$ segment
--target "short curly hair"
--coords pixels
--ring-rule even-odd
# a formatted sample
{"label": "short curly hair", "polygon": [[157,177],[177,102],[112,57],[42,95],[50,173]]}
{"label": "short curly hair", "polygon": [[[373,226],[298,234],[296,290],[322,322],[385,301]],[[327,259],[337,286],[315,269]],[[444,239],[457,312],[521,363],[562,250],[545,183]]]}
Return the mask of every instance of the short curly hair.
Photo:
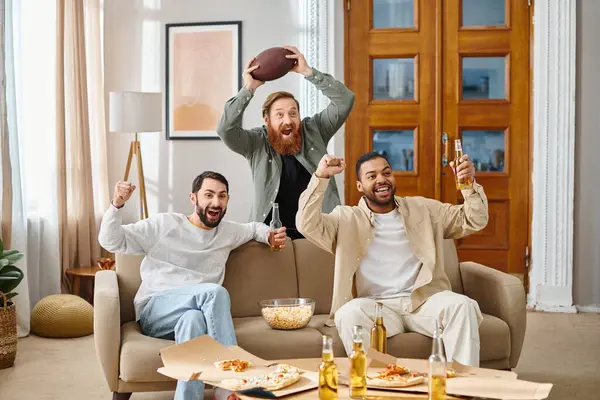
{"label": "short curly hair", "polygon": [[355,170],[357,179],[360,181],[360,169],[362,165],[363,164],[368,161],[370,161],[377,158],[381,158],[385,160],[389,164],[387,165],[391,165],[388,158],[384,155],[374,151],[370,152],[368,152],[360,156],[356,163]]}

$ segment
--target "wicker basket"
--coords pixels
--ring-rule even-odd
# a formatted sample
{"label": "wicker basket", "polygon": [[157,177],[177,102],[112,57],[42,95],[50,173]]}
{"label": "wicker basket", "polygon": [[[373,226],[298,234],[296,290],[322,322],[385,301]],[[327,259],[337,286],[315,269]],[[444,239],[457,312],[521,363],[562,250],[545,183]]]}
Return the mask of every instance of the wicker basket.
{"label": "wicker basket", "polygon": [[2,302],[0,305],[0,369],[8,368],[13,366],[15,360],[17,349],[17,334],[16,311],[16,307],[13,302],[9,305],[6,295],[2,292],[0,292]]}

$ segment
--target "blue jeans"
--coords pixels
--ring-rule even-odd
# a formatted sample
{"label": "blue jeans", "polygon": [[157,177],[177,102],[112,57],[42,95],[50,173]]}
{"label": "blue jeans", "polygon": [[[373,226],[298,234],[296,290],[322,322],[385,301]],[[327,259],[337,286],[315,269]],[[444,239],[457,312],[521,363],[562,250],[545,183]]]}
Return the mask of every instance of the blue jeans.
{"label": "blue jeans", "polygon": [[[142,310],[139,321],[142,331],[146,335],[153,337],[174,340],[178,344],[203,335],[207,334],[222,344],[228,346],[237,344],[230,309],[230,299],[227,290],[220,285],[208,283],[187,286],[158,293],[153,296]],[[194,400],[203,399],[204,391],[204,385],[202,381],[195,380],[190,382],[178,381],[175,396],[175,400]]]}

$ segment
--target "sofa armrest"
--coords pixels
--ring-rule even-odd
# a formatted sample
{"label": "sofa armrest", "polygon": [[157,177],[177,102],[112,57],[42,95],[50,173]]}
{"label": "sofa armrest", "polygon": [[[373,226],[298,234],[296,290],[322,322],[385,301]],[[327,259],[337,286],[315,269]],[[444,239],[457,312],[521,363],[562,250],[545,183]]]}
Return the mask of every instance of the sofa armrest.
{"label": "sofa armrest", "polygon": [[523,284],[517,277],[474,262],[461,262],[460,271],[465,295],[477,301],[482,312],[499,318],[507,323],[510,331],[511,348],[509,361],[511,369],[517,366],[524,340],[526,325],[526,297]]}
{"label": "sofa armrest", "polygon": [[104,270],[96,273],[95,277],[94,300],[94,337],[96,353],[99,360],[109,387],[111,391],[117,392],[118,388],[119,372],[119,364],[121,341],[120,309],[118,281],[116,272],[111,270]]}

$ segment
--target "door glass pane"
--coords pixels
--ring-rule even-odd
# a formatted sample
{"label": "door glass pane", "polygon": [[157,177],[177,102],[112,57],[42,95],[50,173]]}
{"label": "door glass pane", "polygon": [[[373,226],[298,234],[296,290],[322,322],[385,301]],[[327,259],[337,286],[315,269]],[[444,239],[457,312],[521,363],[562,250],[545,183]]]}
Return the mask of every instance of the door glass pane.
{"label": "door glass pane", "polygon": [[504,172],[505,154],[505,135],[503,130],[462,130],[462,136],[463,150],[465,154],[468,154],[478,172]]}
{"label": "door glass pane", "polygon": [[414,130],[373,130],[373,151],[378,153],[387,157],[394,171],[414,171]]}
{"label": "door glass pane", "polygon": [[414,99],[415,84],[414,67],[414,58],[378,58],[373,60],[373,100],[401,100]]}
{"label": "door glass pane", "polygon": [[414,0],[373,0],[373,28],[412,28],[414,25]]}
{"label": "door glass pane", "polygon": [[504,99],[506,95],[505,92],[505,57],[462,57],[462,99]]}
{"label": "door glass pane", "polygon": [[473,26],[505,26],[505,0],[462,0],[462,26],[466,27]]}

